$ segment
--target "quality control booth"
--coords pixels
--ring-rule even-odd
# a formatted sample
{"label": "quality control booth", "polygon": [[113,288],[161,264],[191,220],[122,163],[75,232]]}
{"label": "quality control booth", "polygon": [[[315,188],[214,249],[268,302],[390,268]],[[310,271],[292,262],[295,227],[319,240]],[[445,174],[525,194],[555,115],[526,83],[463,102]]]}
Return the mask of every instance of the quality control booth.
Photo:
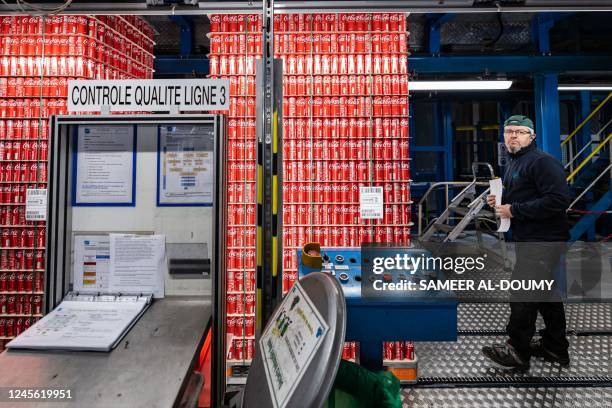
{"label": "quality control booth", "polygon": [[[171,406],[194,403],[199,396],[204,379],[198,372],[200,353],[214,315],[212,308],[216,273],[223,267],[224,241],[223,199],[225,122],[222,114],[178,114],[179,111],[222,111],[228,109],[229,80],[128,80],[124,81],[72,81],[70,91],[75,97],[70,109],[86,115],[52,117],[48,169],[46,221],[45,315],[6,346],[8,350],[0,355],[0,387],[7,389],[64,391],[56,395],[40,394],[39,402],[53,402],[55,406]],[[126,115],[112,112],[133,110],[148,112]],[[81,95],[87,101],[82,105],[76,95]],[[197,104],[192,97],[198,94],[202,96]]]}

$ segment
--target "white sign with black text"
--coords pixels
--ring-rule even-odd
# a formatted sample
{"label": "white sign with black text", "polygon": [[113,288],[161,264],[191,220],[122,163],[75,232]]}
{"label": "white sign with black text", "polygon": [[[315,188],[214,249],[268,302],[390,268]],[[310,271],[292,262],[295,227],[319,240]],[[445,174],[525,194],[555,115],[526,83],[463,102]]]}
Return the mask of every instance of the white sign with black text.
{"label": "white sign with black text", "polygon": [[42,188],[40,189],[26,189],[26,221],[46,221],[47,201],[47,189]]}
{"label": "white sign with black text", "polygon": [[360,187],[360,215],[362,219],[382,219],[384,216],[383,187]]}
{"label": "white sign with black text", "polygon": [[229,110],[230,100],[230,82],[226,79],[169,79],[149,80],[142,79],[138,80],[68,80],[68,112],[131,111],[167,111],[171,112],[188,111]]}

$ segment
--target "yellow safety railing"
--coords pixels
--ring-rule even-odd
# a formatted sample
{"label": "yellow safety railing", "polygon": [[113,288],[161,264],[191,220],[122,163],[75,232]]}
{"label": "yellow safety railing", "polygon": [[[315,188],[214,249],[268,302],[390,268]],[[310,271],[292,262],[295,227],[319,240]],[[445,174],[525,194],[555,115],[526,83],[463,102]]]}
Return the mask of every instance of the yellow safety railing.
{"label": "yellow safety railing", "polygon": [[582,162],[567,176],[567,181],[571,181],[585,165],[587,165],[592,158],[609,143],[612,139],[612,132],[611,132]]}
{"label": "yellow safety railing", "polygon": [[590,120],[595,116],[612,97],[612,92],[605,98],[582,122],[561,142],[561,146],[563,146],[569,142]]}

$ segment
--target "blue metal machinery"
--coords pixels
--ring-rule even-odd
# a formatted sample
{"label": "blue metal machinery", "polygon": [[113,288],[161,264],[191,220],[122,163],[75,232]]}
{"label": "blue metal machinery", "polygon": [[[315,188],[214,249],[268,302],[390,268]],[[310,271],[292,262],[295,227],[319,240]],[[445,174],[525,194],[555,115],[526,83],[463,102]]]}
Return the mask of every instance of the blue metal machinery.
{"label": "blue metal machinery", "polygon": [[[402,297],[394,298],[390,296],[383,299],[367,299],[363,297],[361,288],[362,282],[362,256],[360,248],[320,248],[324,266],[320,269],[305,266],[302,261],[302,251],[298,249],[298,273],[300,277],[312,272],[326,272],[334,275],[341,285],[346,299],[347,313],[346,341],[359,341],[359,363],[370,369],[381,369],[383,365],[383,341],[457,341],[457,302],[451,292],[428,292],[428,298],[410,299],[410,293],[404,293]],[[402,279],[410,279],[414,281],[438,279],[426,271],[419,271],[407,278],[399,273],[392,273],[384,277],[385,282],[398,282]],[[415,257],[428,252],[418,249],[403,250],[408,251]]]}

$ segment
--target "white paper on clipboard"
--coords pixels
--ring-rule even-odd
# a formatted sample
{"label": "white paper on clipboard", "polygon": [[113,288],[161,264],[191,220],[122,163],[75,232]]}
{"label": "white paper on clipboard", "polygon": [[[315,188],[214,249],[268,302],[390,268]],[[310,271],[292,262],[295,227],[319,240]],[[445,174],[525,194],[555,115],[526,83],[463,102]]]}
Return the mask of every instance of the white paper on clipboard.
{"label": "white paper on clipboard", "polygon": [[[496,199],[496,206],[501,205],[502,198],[503,186],[501,178],[497,178],[490,180],[490,194],[495,195]],[[506,218],[500,217],[500,224],[497,232],[506,232],[509,230],[511,223],[511,218]]]}

